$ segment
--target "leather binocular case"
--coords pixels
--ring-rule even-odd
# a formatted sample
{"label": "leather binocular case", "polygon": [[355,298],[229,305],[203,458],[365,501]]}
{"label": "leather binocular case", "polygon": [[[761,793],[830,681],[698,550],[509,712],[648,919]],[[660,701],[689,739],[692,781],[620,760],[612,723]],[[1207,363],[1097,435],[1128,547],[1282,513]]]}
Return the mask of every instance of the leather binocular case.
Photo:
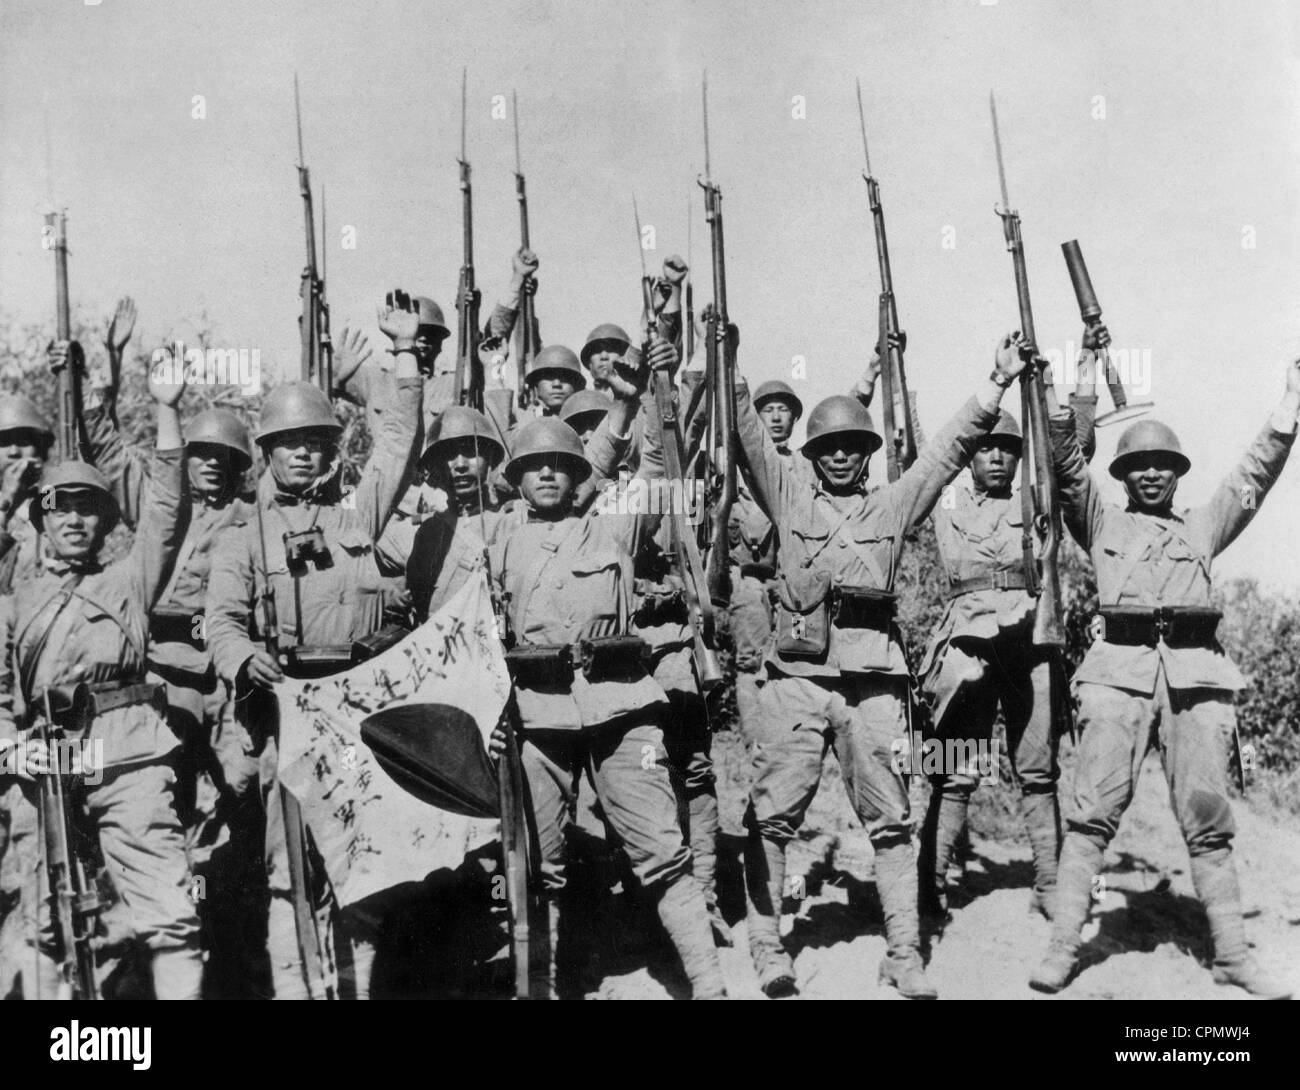
{"label": "leather binocular case", "polygon": [[649,647],[645,640],[638,636],[630,635],[617,635],[581,640],[578,646],[578,658],[584,677],[589,681],[638,680],[645,676]]}
{"label": "leather binocular case", "polygon": [[280,664],[288,676],[298,679],[308,679],[325,677],[338,673],[375,657],[395,645],[410,632],[404,625],[388,624],[375,632],[346,644],[289,647],[280,651]]}

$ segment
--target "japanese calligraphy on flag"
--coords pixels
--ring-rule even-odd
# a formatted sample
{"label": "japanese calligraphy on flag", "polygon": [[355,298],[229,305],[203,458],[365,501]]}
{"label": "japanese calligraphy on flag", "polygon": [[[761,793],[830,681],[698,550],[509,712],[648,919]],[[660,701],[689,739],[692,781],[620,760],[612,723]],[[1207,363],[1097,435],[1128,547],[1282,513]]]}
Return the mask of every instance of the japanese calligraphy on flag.
{"label": "japanese calligraphy on flag", "polygon": [[[361,738],[361,722],[374,712],[405,705],[443,705],[470,716],[479,729],[485,746],[510,694],[510,682],[484,576],[469,581],[448,604],[411,635],[378,656],[343,673],[326,678],[289,680],[276,687],[280,708],[279,779],[297,799],[341,906],[396,884],[419,880],[432,871],[459,866],[467,852],[498,837],[498,821],[452,814],[416,799],[390,778]],[[429,730],[437,730],[437,719],[429,718]]]}

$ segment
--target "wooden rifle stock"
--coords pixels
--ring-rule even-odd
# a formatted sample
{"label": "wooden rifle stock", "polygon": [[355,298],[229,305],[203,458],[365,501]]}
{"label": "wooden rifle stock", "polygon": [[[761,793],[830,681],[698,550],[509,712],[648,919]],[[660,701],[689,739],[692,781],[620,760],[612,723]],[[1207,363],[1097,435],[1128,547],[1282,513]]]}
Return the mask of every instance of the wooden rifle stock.
{"label": "wooden rifle stock", "polygon": [[63,732],[55,726],[50,694],[47,689],[44,699],[45,719],[35,727],[35,738],[46,745],[51,771],[40,777],[38,817],[42,827],[42,843],[50,892],[51,910],[63,983],[73,999],[96,1000],[101,998],[96,972],[94,938],[100,913],[106,907],[73,846],[74,815],[61,767]]}
{"label": "wooden rifle stock", "polygon": [[713,407],[714,432],[711,438],[710,455],[717,457],[718,493],[713,499],[707,571],[709,594],[715,606],[725,606],[730,599],[730,516],[737,494],[737,442],[735,408],[735,356],[727,305],[724,232],[721,189],[711,180],[709,158],[707,96],[707,79],[704,84],[705,175],[699,182],[704,191],[705,217],[710,229],[713,287],[713,300],[709,317],[706,352],[713,354],[706,368]]}

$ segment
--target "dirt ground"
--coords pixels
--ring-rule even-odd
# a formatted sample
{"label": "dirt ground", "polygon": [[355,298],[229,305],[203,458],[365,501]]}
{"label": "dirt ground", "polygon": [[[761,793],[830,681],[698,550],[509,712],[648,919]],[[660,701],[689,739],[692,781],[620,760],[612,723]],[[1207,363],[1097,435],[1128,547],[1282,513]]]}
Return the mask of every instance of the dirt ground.
{"label": "dirt ground", "polygon": [[[1084,968],[1059,999],[1248,999],[1246,992],[1213,984],[1209,967],[1211,953],[1204,914],[1193,894],[1186,851],[1172,813],[1158,759],[1152,756],[1144,767],[1138,790],[1105,860],[1105,890],[1084,931]],[[876,972],[885,947],[869,842],[847,806],[834,758],[830,758],[808,821],[789,851],[788,889],[804,896],[786,898],[783,928],[804,999],[899,999],[894,991],[877,986]],[[1028,989],[1027,979],[1049,940],[1049,924],[1028,910],[1032,874],[1029,849],[1019,826],[1012,788],[982,787],[972,811],[971,849],[961,890],[953,899],[953,921],[930,943],[928,972],[942,999],[1050,999]],[[1235,855],[1240,877],[1248,938],[1261,960],[1300,991],[1300,832],[1272,808],[1237,799],[1233,807],[1238,826]],[[737,944],[720,952],[729,991],[734,998],[762,998],[748,956],[739,883],[739,838],[744,779],[743,751],[733,735],[720,734],[716,746],[724,829],[721,896]],[[604,973],[588,998],[670,998],[683,992],[659,949]],[[918,785],[913,796],[913,817],[923,811],[926,788]],[[1062,782],[1069,783],[1069,754]]]}

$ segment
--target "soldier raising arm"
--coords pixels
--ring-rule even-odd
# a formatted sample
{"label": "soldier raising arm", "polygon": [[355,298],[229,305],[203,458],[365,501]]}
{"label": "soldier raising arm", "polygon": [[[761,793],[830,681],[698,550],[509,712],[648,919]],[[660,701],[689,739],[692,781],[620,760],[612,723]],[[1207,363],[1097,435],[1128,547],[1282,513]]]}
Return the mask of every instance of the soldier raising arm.
{"label": "soldier raising arm", "polygon": [[[103,855],[135,932],[151,951],[155,992],[159,998],[198,998],[201,973],[197,919],[187,893],[189,873],[175,801],[175,752],[179,743],[166,724],[158,685],[145,682],[146,615],[165,585],[187,526],[188,504],[184,496],[180,424],[176,406],[184,387],[162,383],[151,373],[150,392],[157,403],[157,444],[150,484],[133,547],[126,557],[106,567],[99,562],[103,542],[120,516],[108,483],[97,469],[71,461],[47,467],[31,514],[46,543],[45,559],[33,578],[17,587],[2,635],[5,669],[10,679],[0,698],[0,735],[28,731],[50,706],[69,737],[82,741],[99,777],[77,784],[76,798],[95,829]],[[38,742],[28,742],[26,775],[49,772],[49,756]],[[48,930],[47,899],[41,899],[43,930]],[[35,796],[35,783],[29,778],[23,788]],[[75,687],[76,699],[59,699]]]}
{"label": "soldier raising arm", "polygon": [[826,748],[834,743],[852,802],[875,847],[877,883],[885,918],[889,950],[879,977],[910,998],[934,998],[920,958],[916,875],[905,786],[890,762],[890,751],[906,732],[908,669],[894,616],[893,584],[905,532],[926,515],[996,421],[1001,397],[1025,365],[1018,340],[1010,335],[999,343],[992,375],[895,483],[867,491],[868,458],[882,444],[865,409],[852,397],[835,396],[822,401],[810,415],[802,456],[811,462],[816,482],[790,468],[751,406],[746,387],[737,385],[737,428],[750,490],[779,533],[777,634],[764,662],[769,680],[761,690],[745,857],[751,953],[764,991],[773,996],[794,990],[794,971],[779,938],[779,908],[784,886],[785,847],[802,823],[817,786]]}
{"label": "soldier raising arm", "polygon": [[1237,727],[1232,697],[1245,680],[1216,641],[1219,612],[1211,606],[1211,562],[1246,526],[1283,468],[1294,440],[1300,401],[1300,363],[1287,368],[1286,394],[1252,445],[1205,505],[1186,511],[1173,507],[1178,481],[1191,467],[1172,430],[1158,421],[1141,420],[1123,433],[1109,473],[1124,485],[1129,500],[1124,507],[1104,503],[1084,463],[1068,411],[1052,417],[1054,455],[1066,525],[1090,555],[1096,570],[1100,611],[1096,639],[1074,677],[1082,732],[1074,784],[1074,804],[1062,849],[1050,948],[1029,982],[1039,991],[1058,992],[1077,971],[1080,933],[1088,915],[1093,879],[1132,795],[1143,758],[1153,741],[1159,746],[1175,813],[1190,851],[1193,886],[1206,909],[1214,945],[1214,979],[1263,996],[1284,997],[1289,991],[1260,968],[1248,951],[1231,846],[1235,831],[1226,788],[1227,741]]}

